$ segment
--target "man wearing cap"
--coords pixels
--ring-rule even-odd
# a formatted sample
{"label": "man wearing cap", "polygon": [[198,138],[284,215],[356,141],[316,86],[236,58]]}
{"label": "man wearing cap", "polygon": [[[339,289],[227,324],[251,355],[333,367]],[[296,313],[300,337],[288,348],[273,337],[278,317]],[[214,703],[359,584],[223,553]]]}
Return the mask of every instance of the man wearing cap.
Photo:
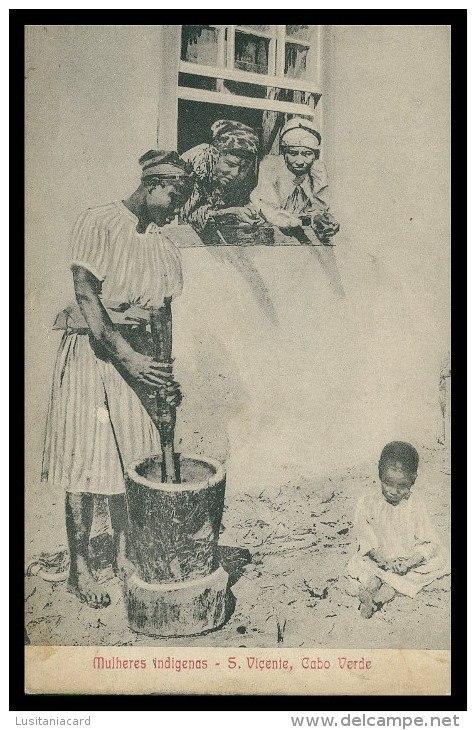
{"label": "man wearing cap", "polygon": [[256,165],[260,139],[254,129],[236,120],[217,120],[211,127],[213,144],[200,144],[184,153],[181,157],[192,165],[195,176],[195,184],[194,189],[181,214],[182,219],[192,225],[199,234],[203,232],[208,222],[218,222],[226,217],[233,218],[239,223],[252,225],[257,223],[259,218],[254,210],[248,205],[251,191],[256,183]]}
{"label": "man wearing cap", "polygon": [[269,155],[263,159],[260,165],[257,186],[250,196],[251,202],[267,222],[289,232],[311,224],[321,242],[328,243],[330,239],[339,229],[339,225],[329,213],[327,173],[323,163],[319,161],[321,137],[313,123],[300,117],[294,117],[285,124],[280,135],[280,146],[281,156]]}
{"label": "man wearing cap", "polygon": [[63,486],[66,492],[66,527],[71,561],[69,587],[81,600],[94,608],[108,606],[110,598],[93,577],[89,563],[89,542],[95,503],[99,497],[107,497],[112,525],[118,572],[126,568],[126,522],[124,467],[145,454],[160,453],[160,438],[148,412],[157,388],[165,386],[166,399],[172,405],[179,405],[181,398],[179,386],[173,379],[170,365],[158,362],[151,354],[151,336],[148,330],[149,307],[159,307],[182,292],[182,276],[179,250],[161,231],[186,201],[192,187],[189,169],[176,152],[151,150],[140,158],[142,177],[140,185],[127,199],[87,210],[79,216],[73,228],[71,263],[76,302],[58,315],[54,328],[64,330],[55,367],[47,422],[41,479]]}

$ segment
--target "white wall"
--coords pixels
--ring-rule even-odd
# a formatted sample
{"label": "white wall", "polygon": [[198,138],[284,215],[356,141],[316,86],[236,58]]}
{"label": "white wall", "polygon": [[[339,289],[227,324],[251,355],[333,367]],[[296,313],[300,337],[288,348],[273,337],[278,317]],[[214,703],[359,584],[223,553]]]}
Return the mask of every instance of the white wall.
{"label": "white wall", "polygon": [[[450,225],[450,98],[450,28],[442,26],[336,26],[332,28],[334,50],[329,92],[334,130],[332,135],[335,214],[343,221],[341,260],[344,283],[355,314],[361,312],[356,330],[369,355],[362,384],[375,404],[375,413],[386,434],[431,441],[436,430],[434,417],[440,362],[449,345]],[[359,268],[354,268],[355,258],[359,260]]]}
{"label": "white wall", "polygon": [[[331,174],[334,212],[343,225],[334,252],[347,296],[343,299],[332,285],[328,268],[309,249],[187,249],[183,251],[185,290],[174,309],[174,346],[177,374],[186,395],[178,417],[177,440],[181,448],[227,459],[230,490],[251,490],[375,457],[386,440],[403,437],[418,444],[434,442],[437,424],[439,362],[449,345],[449,64],[449,30],[444,27],[333,26],[326,31],[327,62],[325,109],[326,160]],[[157,26],[37,27],[27,29],[27,165],[29,185],[27,196],[27,354],[31,360],[28,376],[35,399],[28,403],[28,473],[33,481],[39,476],[42,432],[58,335],[50,330],[55,314],[73,296],[68,265],[67,234],[76,215],[86,207],[125,197],[136,187],[139,154],[156,144],[160,39]],[[267,307],[256,287],[266,287],[273,311]],[[251,271],[256,275],[253,289],[240,271]]]}

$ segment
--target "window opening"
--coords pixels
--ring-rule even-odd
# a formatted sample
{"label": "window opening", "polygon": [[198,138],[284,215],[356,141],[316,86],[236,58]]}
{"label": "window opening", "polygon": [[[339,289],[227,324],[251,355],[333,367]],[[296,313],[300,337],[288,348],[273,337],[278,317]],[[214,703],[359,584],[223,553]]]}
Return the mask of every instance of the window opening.
{"label": "window opening", "polygon": [[312,25],[183,25],[181,31],[181,58],[179,66],[178,89],[179,109],[178,147],[181,152],[209,138],[209,126],[218,118],[238,119],[262,132],[261,157],[270,153],[278,153],[279,130],[289,117],[299,115],[320,122],[320,100],[322,93],[320,86],[320,26]]}

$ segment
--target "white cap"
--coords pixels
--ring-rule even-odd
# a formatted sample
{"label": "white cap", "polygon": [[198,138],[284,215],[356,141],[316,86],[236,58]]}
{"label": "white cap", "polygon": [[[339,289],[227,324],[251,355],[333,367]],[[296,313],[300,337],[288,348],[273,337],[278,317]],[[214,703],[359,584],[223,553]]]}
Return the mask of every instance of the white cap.
{"label": "white cap", "polygon": [[300,146],[308,148],[312,150],[318,150],[321,142],[321,135],[313,123],[300,117],[294,117],[285,124],[282,129],[280,135],[280,141],[283,146]]}

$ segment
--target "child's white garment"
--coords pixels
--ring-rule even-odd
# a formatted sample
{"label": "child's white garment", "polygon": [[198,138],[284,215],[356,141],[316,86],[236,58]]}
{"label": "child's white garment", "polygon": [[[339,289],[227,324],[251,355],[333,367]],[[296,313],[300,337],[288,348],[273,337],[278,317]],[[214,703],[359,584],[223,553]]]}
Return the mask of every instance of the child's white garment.
{"label": "child's white garment", "polygon": [[[411,494],[408,500],[402,500],[396,507],[388,503],[379,491],[363,496],[357,505],[354,524],[359,541],[359,551],[349,562],[347,567],[350,577],[366,582],[371,576],[376,576],[400,593],[413,597],[425,586],[450,572],[448,556],[430,522],[424,501],[419,495]],[[376,563],[365,555],[371,550],[378,551],[385,560],[408,558],[417,551],[424,556],[426,562],[403,575],[379,568]]]}

